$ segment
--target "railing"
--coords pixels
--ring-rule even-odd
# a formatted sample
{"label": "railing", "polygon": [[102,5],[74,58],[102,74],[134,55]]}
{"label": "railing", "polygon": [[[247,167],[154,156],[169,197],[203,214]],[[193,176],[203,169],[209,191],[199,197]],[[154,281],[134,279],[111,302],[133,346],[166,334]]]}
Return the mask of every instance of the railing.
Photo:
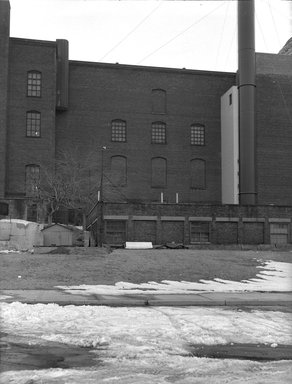
{"label": "railing", "polygon": [[97,202],[91,209],[89,212],[86,216],[86,227],[89,229],[98,219],[100,211],[100,202]]}

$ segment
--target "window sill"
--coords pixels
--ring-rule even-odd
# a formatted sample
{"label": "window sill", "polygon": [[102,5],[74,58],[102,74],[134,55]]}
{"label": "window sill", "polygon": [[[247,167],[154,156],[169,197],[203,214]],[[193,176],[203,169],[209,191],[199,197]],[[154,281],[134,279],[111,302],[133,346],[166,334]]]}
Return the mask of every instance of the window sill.
{"label": "window sill", "polygon": [[25,136],[25,138],[34,139],[39,139],[42,137],[40,136]]}

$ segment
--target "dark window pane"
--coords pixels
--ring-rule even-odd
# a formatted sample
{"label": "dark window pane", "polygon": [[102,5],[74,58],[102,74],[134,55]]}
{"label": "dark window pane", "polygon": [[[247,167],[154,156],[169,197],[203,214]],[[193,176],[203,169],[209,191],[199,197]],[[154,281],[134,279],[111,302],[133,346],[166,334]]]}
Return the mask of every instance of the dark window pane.
{"label": "dark window pane", "polygon": [[205,127],[201,125],[192,125],[191,128],[191,145],[201,145],[201,146],[205,145]]}
{"label": "dark window pane", "polygon": [[25,169],[25,179],[26,195],[29,196],[37,196],[38,192],[40,176],[40,167],[37,165],[27,165]]}
{"label": "dark window pane", "polygon": [[31,137],[40,137],[41,120],[41,116],[39,112],[35,111],[31,111],[26,113],[26,136]]}
{"label": "dark window pane", "polygon": [[209,226],[209,222],[191,222],[190,225],[190,233],[191,243],[204,243],[209,242],[210,233]]}
{"label": "dark window pane", "polygon": [[166,143],[166,125],[163,123],[153,123],[152,125],[151,138],[151,142],[153,143],[162,144]]}
{"label": "dark window pane", "polygon": [[111,140],[115,142],[125,142],[126,140],[126,122],[121,120],[114,120],[113,122],[112,120],[112,125]]}
{"label": "dark window pane", "polygon": [[121,244],[125,242],[126,240],[126,223],[125,221],[107,220],[105,223],[105,228],[106,242],[109,244]]}
{"label": "dark window pane", "polygon": [[29,71],[27,75],[27,96],[32,97],[41,97],[41,73],[36,71]]}

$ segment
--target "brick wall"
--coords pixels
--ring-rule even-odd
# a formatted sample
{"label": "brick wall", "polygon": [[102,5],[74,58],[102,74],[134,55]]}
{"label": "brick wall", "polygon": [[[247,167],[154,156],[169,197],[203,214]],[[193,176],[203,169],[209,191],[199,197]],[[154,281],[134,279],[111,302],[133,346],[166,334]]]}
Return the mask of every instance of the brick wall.
{"label": "brick wall", "polygon": [[[1,57],[0,92],[0,137],[1,141],[0,152],[0,198],[4,196],[4,187],[7,199],[24,197],[25,187],[24,173],[26,164],[40,164],[53,161],[58,150],[75,148],[77,156],[94,155],[96,182],[100,182],[101,164],[101,147],[106,146],[104,153],[104,199],[110,201],[132,201],[159,202],[163,191],[164,203],[175,203],[177,193],[180,203],[203,203],[202,207],[196,206],[196,212],[192,215],[207,216],[205,203],[221,204],[221,155],[220,98],[236,81],[236,74],[226,73],[81,62],[69,61],[69,95],[67,111],[56,111],[56,43],[42,41],[10,38],[9,59],[9,81],[6,87],[8,51],[9,11],[1,25],[1,38],[0,43],[4,53]],[[291,124],[292,94],[291,72],[284,71],[291,66],[291,58],[259,54],[257,58],[258,71],[257,80],[256,123],[256,162],[258,204],[292,205],[292,135]],[[110,182],[111,174],[110,166],[112,156],[123,156],[127,158],[127,185],[117,188]],[[151,160],[154,156],[167,159],[167,186],[163,188],[151,188]],[[190,185],[190,161],[196,158],[206,161],[206,189],[192,189]],[[26,98],[26,81],[27,71],[32,69],[39,70],[43,75],[42,98]],[[41,112],[41,138],[25,138],[26,110],[37,110]],[[127,121],[127,141],[123,143],[111,142],[111,122],[114,118]],[[167,128],[167,144],[151,144],[151,122],[163,121]],[[194,123],[204,124],[206,131],[206,146],[190,146],[190,126]],[[153,113],[151,95],[153,88],[166,90],[166,113]],[[220,206],[216,205],[216,214],[220,215]],[[235,239],[234,225],[230,224],[231,230]],[[222,237],[228,231],[222,226]],[[254,217],[261,212],[255,207]],[[179,210],[169,215],[181,214]],[[8,126],[6,146],[6,126]],[[1,7],[7,2],[0,2]],[[185,238],[188,233],[184,231]]]}
{"label": "brick wall", "polygon": [[234,222],[226,221],[216,221],[214,226],[215,232],[213,236],[213,242],[217,244],[237,244],[238,242],[238,221],[232,221]]}
{"label": "brick wall", "polygon": [[[68,140],[70,136],[70,145],[78,145],[80,153],[94,152],[100,171],[100,156],[99,149],[103,146],[107,146],[104,156],[104,172],[110,179],[110,160],[113,155],[127,156],[127,186],[120,188],[120,194],[115,190],[115,199],[123,200],[123,198],[144,201],[160,201],[160,195],[163,191],[165,201],[173,203],[178,192],[180,201],[187,202],[197,201],[221,202],[220,97],[235,81],[235,75],[227,73],[217,73],[198,71],[178,70],[117,65],[70,62],[69,110],[57,115],[57,123],[56,140],[58,149],[68,146]],[[190,159],[199,158],[206,160],[206,190],[190,189]],[[167,188],[151,188],[151,160],[154,156],[167,159]],[[127,121],[127,142],[122,143],[111,142],[111,122],[114,118]],[[167,106],[165,114],[152,113],[151,90],[160,88],[166,91]],[[206,146],[190,146],[190,127],[191,123],[203,123],[206,128]],[[167,127],[167,144],[151,144],[151,122],[164,121]],[[108,185],[105,189],[105,198],[112,200],[113,186]]]}
{"label": "brick wall", "polygon": [[257,76],[257,92],[256,127],[257,132],[256,139],[257,151],[256,149],[258,204],[292,205],[292,100],[292,77],[285,75],[273,75],[268,74]]}
{"label": "brick wall", "polygon": [[[25,194],[25,165],[30,164],[44,165],[53,161],[55,154],[55,116],[56,94],[56,70],[55,63],[56,59],[55,48],[55,44],[50,42],[39,42],[28,40],[14,38],[10,40],[10,50],[8,116],[9,123],[7,140],[7,172],[6,195],[8,197],[20,196]],[[26,112],[30,110],[35,110],[41,112],[41,137],[26,137]],[[41,97],[27,97],[27,72],[31,70],[36,70],[42,72],[42,90]]]}
{"label": "brick wall", "polygon": [[[137,204],[103,203],[103,217],[105,222],[114,221],[124,221],[127,229],[126,238],[129,241],[151,241],[155,244],[160,244],[173,242],[188,244],[191,242],[190,233],[191,223],[205,223],[209,229],[209,239],[206,243],[217,244],[269,244],[271,240],[270,231],[271,223],[286,223],[288,230],[287,243],[292,242],[291,231],[292,207],[274,206],[257,206],[257,207],[226,205],[166,204]],[[88,227],[90,230],[92,222],[94,227],[93,236],[97,240],[99,236],[101,223],[100,216],[100,204],[97,204],[88,217]],[[104,241],[107,242],[107,235],[105,232]]]}

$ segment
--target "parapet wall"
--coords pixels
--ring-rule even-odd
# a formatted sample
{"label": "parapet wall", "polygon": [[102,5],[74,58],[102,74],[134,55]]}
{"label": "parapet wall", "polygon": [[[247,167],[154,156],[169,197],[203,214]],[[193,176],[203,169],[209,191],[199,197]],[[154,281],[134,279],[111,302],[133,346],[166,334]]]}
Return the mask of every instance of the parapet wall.
{"label": "parapet wall", "polygon": [[97,204],[88,217],[88,228],[91,232],[91,241],[110,244],[121,244],[127,241],[150,241],[154,244],[176,243],[189,244],[251,244],[255,245],[262,244],[269,244],[282,246],[291,243],[291,231],[292,207],[268,206],[209,205],[181,204],[143,204],[103,203],[103,205]]}

